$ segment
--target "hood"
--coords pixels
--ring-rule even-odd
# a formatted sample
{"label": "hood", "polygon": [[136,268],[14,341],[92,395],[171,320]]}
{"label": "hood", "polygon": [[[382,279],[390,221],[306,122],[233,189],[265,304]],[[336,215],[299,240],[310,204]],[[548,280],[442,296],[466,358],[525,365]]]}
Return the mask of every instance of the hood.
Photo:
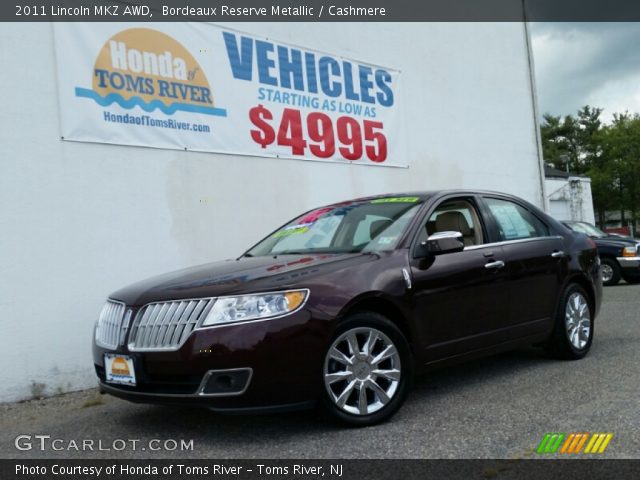
{"label": "hood", "polygon": [[599,237],[593,238],[597,245],[598,244],[616,246],[636,246],[640,244],[640,242],[634,239],[615,236],[613,235],[609,235],[605,237]]}
{"label": "hood", "polygon": [[126,303],[131,306],[139,306],[150,302],[172,300],[211,297],[234,294],[251,293],[288,288],[304,287],[303,282],[326,271],[342,268],[335,263],[344,263],[344,266],[371,260],[375,255],[352,254],[328,254],[290,255],[255,257],[244,257],[187,268],[147,279],[131,285],[112,293],[109,297]]}

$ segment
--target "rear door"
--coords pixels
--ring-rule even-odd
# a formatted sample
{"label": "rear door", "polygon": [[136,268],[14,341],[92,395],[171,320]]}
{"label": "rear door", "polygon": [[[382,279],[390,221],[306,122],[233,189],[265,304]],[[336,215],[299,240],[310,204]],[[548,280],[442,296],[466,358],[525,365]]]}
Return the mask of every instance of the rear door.
{"label": "rear door", "polygon": [[483,196],[483,202],[489,222],[489,228],[496,241],[500,242],[509,277],[509,338],[514,339],[549,331],[562,283],[563,272],[567,271],[568,260],[567,255],[563,250],[563,238],[554,234],[542,219],[532,210],[525,205],[505,198]]}

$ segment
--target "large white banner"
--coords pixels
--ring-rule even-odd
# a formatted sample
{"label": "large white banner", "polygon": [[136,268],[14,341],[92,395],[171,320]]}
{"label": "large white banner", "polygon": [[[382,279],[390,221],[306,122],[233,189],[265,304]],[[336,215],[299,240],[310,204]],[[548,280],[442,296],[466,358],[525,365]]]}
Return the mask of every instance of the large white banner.
{"label": "large white banner", "polygon": [[208,24],[188,23],[128,24],[54,23],[62,133],[63,138],[69,140],[296,159],[334,161],[376,165],[402,165],[398,100],[399,72],[392,69],[276,41]]}

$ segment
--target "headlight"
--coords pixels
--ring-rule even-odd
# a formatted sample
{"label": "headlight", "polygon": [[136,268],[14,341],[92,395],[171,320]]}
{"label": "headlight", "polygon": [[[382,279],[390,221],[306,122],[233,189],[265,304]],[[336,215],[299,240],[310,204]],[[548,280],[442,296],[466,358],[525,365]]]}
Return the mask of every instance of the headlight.
{"label": "headlight", "polygon": [[305,289],[281,292],[277,292],[218,298],[200,327],[204,327],[259,319],[263,319],[290,314],[302,307],[308,298],[309,291]]}
{"label": "headlight", "polygon": [[623,257],[633,257],[637,256],[637,252],[636,247],[632,246],[626,246],[628,247],[624,247],[622,254]]}

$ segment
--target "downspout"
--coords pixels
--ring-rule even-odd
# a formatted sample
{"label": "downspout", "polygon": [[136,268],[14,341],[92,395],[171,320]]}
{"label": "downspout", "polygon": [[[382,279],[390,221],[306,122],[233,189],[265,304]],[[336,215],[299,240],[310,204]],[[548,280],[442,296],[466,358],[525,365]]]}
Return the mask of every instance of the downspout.
{"label": "downspout", "polygon": [[541,136],[540,129],[538,124],[539,120],[538,104],[537,99],[534,62],[527,19],[526,8],[526,0],[522,0],[523,17],[523,21],[528,64],[532,109],[533,117],[534,133],[538,158],[540,192],[541,198],[541,205],[546,212],[549,212],[549,202],[546,193],[545,183],[544,164]]}

